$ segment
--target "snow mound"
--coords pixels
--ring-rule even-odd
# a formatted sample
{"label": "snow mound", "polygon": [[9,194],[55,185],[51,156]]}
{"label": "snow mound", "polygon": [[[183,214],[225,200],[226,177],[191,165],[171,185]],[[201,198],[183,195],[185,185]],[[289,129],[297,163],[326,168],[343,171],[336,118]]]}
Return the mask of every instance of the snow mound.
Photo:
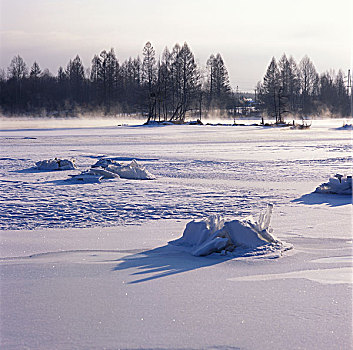
{"label": "snow mound", "polygon": [[130,164],[126,165],[121,164],[115,161],[108,158],[101,158],[97,163],[92,166],[91,170],[100,167],[108,172],[116,175],[121,178],[127,179],[146,180],[150,180],[155,179],[155,176],[146,170],[144,166],[138,164],[136,160],[132,160]]}
{"label": "snow mound", "polygon": [[74,159],[70,160],[66,159],[62,159],[54,158],[55,159],[44,160],[36,162],[36,165],[37,169],[42,170],[71,170],[76,169],[75,161]]}
{"label": "snow mound", "polygon": [[324,183],[317,187],[315,191],[317,193],[331,194],[348,195],[352,195],[352,176],[345,176],[340,174],[336,174],[333,178],[332,176],[327,183]]}
{"label": "snow mound", "polygon": [[183,247],[189,251],[195,256],[205,256],[214,253],[241,255],[245,253],[250,256],[252,251],[254,255],[285,251],[292,248],[292,246],[284,242],[279,241],[272,233],[270,226],[270,221],[273,209],[273,205],[269,204],[265,212],[260,214],[258,222],[251,216],[242,220],[234,220],[226,222],[219,216],[214,216],[198,221],[193,220],[187,224],[182,237],[174,241],[169,242],[170,244]]}

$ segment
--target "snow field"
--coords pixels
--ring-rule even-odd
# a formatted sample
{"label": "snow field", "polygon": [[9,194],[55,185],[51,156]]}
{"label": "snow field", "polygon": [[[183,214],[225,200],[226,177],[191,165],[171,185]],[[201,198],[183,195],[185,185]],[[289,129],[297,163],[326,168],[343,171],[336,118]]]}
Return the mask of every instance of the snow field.
{"label": "snow field", "polygon": [[[316,187],[335,174],[351,174],[351,133],[346,130],[337,130],[343,121],[315,121],[309,130],[279,130],[250,127],[203,127],[195,126],[131,127],[1,130],[0,164],[1,208],[0,214],[1,240],[1,349],[191,349],[297,349],[324,350],[352,348],[352,197],[345,195],[314,193]],[[167,244],[182,235],[187,223],[194,219],[200,222],[213,215],[221,215],[224,221],[214,221],[214,228],[222,229],[225,222],[237,221],[238,226],[248,215],[261,213],[268,202],[274,205],[268,240],[274,239],[294,246],[292,250],[268,252],[267,244],[235,248],[232,255],[193,256],[185,247]],[[134,158],[156,177],[156,181],[105,180],[100,183],[70,183],[64,180],[88,168],[103,156],[122,162],[131,162]],[[75,160],[79,169],[56,172],[32,170],[34,162],[55,157]],[[263,231],[268,220],[263,216],[257,222],[257,230]],[[191,248],[200,247],[195,240]]]}

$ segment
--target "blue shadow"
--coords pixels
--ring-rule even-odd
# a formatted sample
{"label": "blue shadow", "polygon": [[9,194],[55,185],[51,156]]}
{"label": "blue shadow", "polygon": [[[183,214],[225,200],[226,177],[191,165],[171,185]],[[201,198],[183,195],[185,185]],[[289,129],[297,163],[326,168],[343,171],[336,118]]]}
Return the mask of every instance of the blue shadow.
{"label": "blue shadow", "polygon": [[131,275],[135,277],[134,281],[129,282],[129,284],[133,284],[145,282],[182,273],[189,271],[219,264],[231,259],[235,257],[223,256],[218,256],[196,257],[187,252],[181,250],[175,246],[165,245],[167,246],[160,247],[140,253],[127,256],[118,260],[119,264],[113,268],[113,271],[118,271],[130,269],[139,270]]}
{"label": "blue shadow", "polygon": [[334,207],[352,204],[352,196],[348,195],[326,194],[318,193],[312,192],[314,193],[305,194],[298,198],[291,201],[294,202],[307,205],[314,205],[327,204],[332,207]]}

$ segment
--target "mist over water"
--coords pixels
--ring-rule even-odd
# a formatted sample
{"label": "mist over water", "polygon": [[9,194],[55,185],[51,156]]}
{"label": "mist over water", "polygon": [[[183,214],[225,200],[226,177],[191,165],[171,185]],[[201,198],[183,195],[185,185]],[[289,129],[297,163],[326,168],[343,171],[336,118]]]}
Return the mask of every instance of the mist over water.
{"label": "mist over water", "polygon": [[[50,129],[73,128],[93,128],[108,127],[131,126],[143,125],[148,118],[136,115],[122,115],[110,117],[92,116],[80,115],[82,116],[71,118],[55,118],[27,117],[20,116],[16,117],[0,117],[0,130],[33,129]],[[317,127],[341,127],[345,124],[352,124],[352,120],[347,118],[325,118],[324,114],[321,119],[321,116],[311,120],[312,126]],[[209,123],[216,124],[218,123],[232,125],[235,119],[231,116],[220,115],[216,113],[202,117],[202,122],[205,124]],[[261,119],[247,118],[242,118],[236,117],[235,122],[250,125],[253,123],[259,123]],[[302,120],[294,118],[295,122],[300,124]],[[285,119],[289,122],[293,121],[289,117]],[[270,123],[275,120],[269,119]]]}
{"label": "mist over water", "polygon": [[65,118],[47,118],[25,117],[0,118],[0,130],[23,129],[31,129],[66,128],[86,128],[109,127],[128,125],[140,125],[145,122],[145,118],[138,118],[137,116],[127,117],[123,116],[115,117],[103,117],[99,116],[95,117],[88,117]]}

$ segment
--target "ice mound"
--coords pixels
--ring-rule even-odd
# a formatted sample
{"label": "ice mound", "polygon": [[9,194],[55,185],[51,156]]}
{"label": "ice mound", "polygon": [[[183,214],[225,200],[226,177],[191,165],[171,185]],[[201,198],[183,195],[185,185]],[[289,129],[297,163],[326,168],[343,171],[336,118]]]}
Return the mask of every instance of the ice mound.
{"label": "ice mound", "polygon": [[118,177],[126,179],[149,180],[155,179],[155,176],[146,170],[144,166],[138,164],[136,160],[132,160],[130,164],[126,165],[121,164],[115,161],[108,158],[102,158],[92,166],[91,170],[100,167],[105,170],[111,173],[118,175]]}
{"label": "ice mound", "polygon": [[66,159],[62,159],[54,158],[55,159],[44,160],[36,162],[36,165],[37,169],[42,170],[71,170],[76,169],[75,161],[74,159],[70,160]]}
{"label": "ice mound", "polygon": [[331,194],[348,195],[352,195],[352,176],[345,176],[340,174],[336,174],[333,178],[332,176],[327,183],[324,183],[317,187],[315,191],[317,193]]}
{"label": "ice mound", "polygon": [[277,252],[282,252],[292,248],[292,246],[284,242],[279,241],[272,233],[270,226],[270,221],[273,209],[273,205],[269,204],[265,212],[260,214],[258,222],[251,216],[242,220],[234,220],[226,222],[219,216],[212,216],[203,220],[196,221],[194,220],[187,224],[182,237],[174,241],[169,242],[170,244],[184,247],[188,250],[195,256],[205,256],[214,253],[241,255],[245,253],[248,255],[252,252],[256,255]]}

